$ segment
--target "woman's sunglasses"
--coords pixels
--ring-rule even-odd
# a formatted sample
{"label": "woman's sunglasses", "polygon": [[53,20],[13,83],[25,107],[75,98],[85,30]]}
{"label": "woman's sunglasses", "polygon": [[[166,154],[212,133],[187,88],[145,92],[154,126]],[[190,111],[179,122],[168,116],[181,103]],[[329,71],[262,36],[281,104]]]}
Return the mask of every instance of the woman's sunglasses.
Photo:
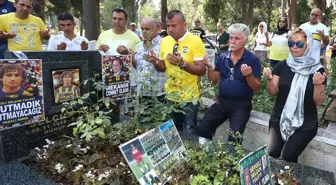
{"label": "woman's sunglasses", "polygon": [[305,44],[305,42],[301,41],[296,42],[292,41],[288,41],[288,46],[291,48],[295,46],[295,44],[297,48],[303,48]]}

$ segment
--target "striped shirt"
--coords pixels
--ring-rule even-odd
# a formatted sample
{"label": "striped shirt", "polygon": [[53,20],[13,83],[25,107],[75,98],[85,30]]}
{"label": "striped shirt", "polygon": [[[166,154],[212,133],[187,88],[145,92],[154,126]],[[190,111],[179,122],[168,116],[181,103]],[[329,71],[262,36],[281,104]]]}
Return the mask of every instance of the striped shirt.
{"label": "striped shirt", "polygon": [[61,87],[55,90],[55,103],[63,102],[73,100],[79,97],[80,95],[80,91],[79,87],[78,87],[74,85],[72,85],[65,87],[66,86],[61,86]]}
{"label": "striped shirt", "polygon": [[152,41],[151,45],[149,49],[147,49],[144,42],[141,43],[137,49],[137,51],[135,55],[135,59],[137,64],[136,68],[137,74],[136,83],[137,81],[137,94],[140,95],[140,94],[146,96],[160,96],[164,94],[165,94],[164,85],[165,87],[166,77],[165,72],[161,72],[157,70],[153,64],[146,61],[146,57],[143,56],[146,55],[150,55],[150,50],[153,50],[156,55],[158,56],[159,54],[161,41],[162,39],[158,34]]}

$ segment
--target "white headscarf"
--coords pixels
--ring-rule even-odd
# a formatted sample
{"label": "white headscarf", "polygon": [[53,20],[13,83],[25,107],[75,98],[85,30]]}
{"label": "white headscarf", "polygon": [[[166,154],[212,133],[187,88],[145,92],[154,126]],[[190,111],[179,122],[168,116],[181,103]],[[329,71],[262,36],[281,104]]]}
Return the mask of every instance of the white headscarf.
{"label": "white headscarf", "polygon": [[291,84],[291,87],[283,111],[281,115],[280,124],[280,129],[283,140],[287,141],[290,136],[295,132],[295,130],[302,126],[304,121],[304,98],[308,80],[310,75],[315,73],[318,70],[323,67],[318,59],[313,57],[314,48],[315,44],[321,45],[315,41],[309,36],[310,32],[304,31],[307,35],[307,47],[305,53],[300,57],[295,57],[290,53],[287,59],[287,64],[295,74]]}

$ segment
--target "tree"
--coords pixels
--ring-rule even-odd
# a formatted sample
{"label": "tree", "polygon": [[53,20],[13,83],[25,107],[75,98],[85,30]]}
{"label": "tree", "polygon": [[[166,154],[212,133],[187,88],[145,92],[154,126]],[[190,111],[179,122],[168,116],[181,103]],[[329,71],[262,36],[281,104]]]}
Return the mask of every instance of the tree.
{"label": "tree", "polygon": [[167,1],[168,0],[161,0],[161,28],[166,30],[167,29],[166,20],[166,15],[168,14]]}
{"label": "tree", "polygon": [[295,23],[296,19],[296,14],[297,0],[289,0],[287,1],[289,9],[288,10],[288,25],[290,26]]}
{"label": "tree", "polygon": [[99,4],[99,0],[84,0],[82,1],[83,9],[83,16],[85,33],[85,37],[89,40],[96,40],[98,37],[100,33],[100,19],[99,8],[100,8]]}

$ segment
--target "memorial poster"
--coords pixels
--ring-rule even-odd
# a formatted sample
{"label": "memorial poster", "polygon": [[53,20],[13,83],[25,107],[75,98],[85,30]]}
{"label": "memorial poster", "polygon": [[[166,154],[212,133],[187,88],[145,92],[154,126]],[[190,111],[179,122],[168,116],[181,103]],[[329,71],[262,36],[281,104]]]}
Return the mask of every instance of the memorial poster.
{"label": "memorial poster", "polygon": [[0,60],[0,129],[9,128],[15,126],[40,122],[45,120],[44,112],[43,99],[42,65],[41,60],[37,59],[29,59],[25,60]]}
{"label": "memorial poster", "polygon": [[207,47],[206,52],[207,54],[209,59],[211,62],[212,66],[215,66],[215,62],[216,50],[214,49],[208,49]]}
{"label": "memorial poster", "polygon": [[165,176],[164,174],[169,170],[173,168],[175,164],[182,160],[186,156],[186,152],[182,141],[174,124],[172,120],[167,122],[119,146],[119,147],[132,171],[141,185],[144,185],[156,183],[162,183],[166,182]]}
{"label": "memorial poster", "polygon": [[65,70],[57,70],[52,72],[53,80],[54,95],[54,99],[55,103],[59,103],[73,100],[80,97],[81,96],[80,92],[80,88],[79,69],[69,69]]}
{"label": "memorial poster", "polygon": [[116,56],[106,55],[103,56],[102,57],[102,68],[103,82],[105,86],[104,91],[104,97],[109,97],[113,98],[118,97],[116,98],[122,99],[127,98],[127,97],[130,93],[130,79],[132,55],[120,55]]}
{"label": "memorial poster", "polygon": [[240,172],[241,182],[242,185],[272,185],[272,181],[270,167],[269,157],[267,153],[267,149],[266,146],[264,146],[249,154],[239,161]]}

